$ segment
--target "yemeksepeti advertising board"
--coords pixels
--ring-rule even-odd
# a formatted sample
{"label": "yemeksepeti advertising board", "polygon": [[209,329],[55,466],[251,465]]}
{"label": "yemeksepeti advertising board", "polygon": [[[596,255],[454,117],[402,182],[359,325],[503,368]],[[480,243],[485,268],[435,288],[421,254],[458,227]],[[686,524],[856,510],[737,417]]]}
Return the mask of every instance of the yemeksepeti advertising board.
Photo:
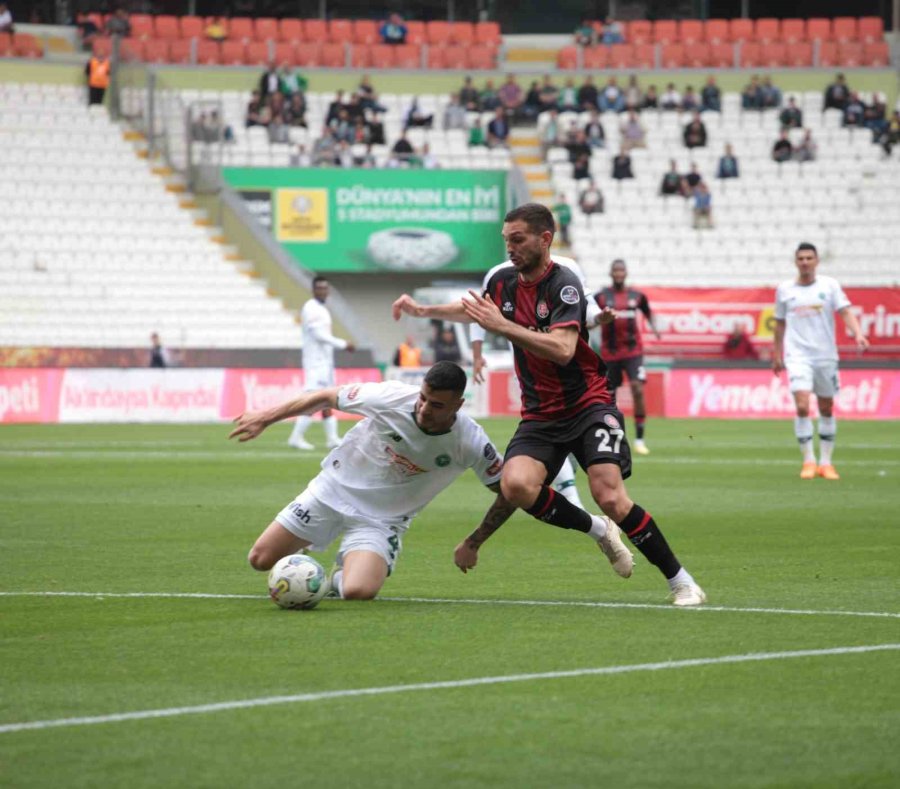
{"label": "yemeksepeti advertising board", "polygon": [[505,257],[500,231],[507,204],[506,172],[502,171],[267,168],[223,168],[224,181],[238,192],[249,210],[304,267],[320,272],[387,272],[484,271]]}

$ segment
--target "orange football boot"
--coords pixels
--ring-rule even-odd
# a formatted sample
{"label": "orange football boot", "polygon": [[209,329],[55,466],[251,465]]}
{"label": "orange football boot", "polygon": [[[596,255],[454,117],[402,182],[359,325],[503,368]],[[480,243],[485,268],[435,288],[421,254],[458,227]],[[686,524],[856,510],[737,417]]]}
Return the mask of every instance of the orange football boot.
{"label": "orange football boot", "polygon": [[818,467],[816,472],[818,476],[828,480],[839,480],[840,477],[833,465],[823,465]]}
{"label": "orange football boot", "polygon": [[800,474],[800,478],[805,480],[814,479],[817,473],[817,466],[815,462],[804,462]]}

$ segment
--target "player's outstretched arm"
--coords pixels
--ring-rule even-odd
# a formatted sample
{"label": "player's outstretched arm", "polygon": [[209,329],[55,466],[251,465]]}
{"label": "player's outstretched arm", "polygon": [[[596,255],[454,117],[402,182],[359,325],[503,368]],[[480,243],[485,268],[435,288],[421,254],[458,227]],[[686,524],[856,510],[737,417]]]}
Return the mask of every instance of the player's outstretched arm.
{"label": "player's outstretched arm", "polygon": [[454,561],[457,567],[464,573],[476,566],[479,548],[490,536],[506,522],[517,508],[511,504],[502,496],[499,482],[488,486],[493,491],[497,493],[497,497],[486,513],[479,527],[468,536],[456,548],[454,552]]}
{"label": "player's outstretched arm", "polygon": [[438,305],[421,305],[407,294],[402,294],[392,305],[392,314],[394,321],[399,320],[402,315],[406,314],[416,318],[425,318],[443,320],[449,320],[455,322],[470,322],[461,302]]}
{"label": "player's outstretched arm", "polygon": [[861,353],[869,347],[869,342],[862,331],[857,317],[852,311],[850,307],[846,307],[838,311],[846,328],[850,334],[855,340],[858,349]]}
{"label": "player's outstretched arm", "polygon": [[236,426],[229,435],[229,439],[237,437],[241,443],[250,440],[258,436],[270,425],[288,418],[301,415],[314,413],[325,408],[337,408],[338,387],[333,387],[303,394],[297,398],[270,409],[262,411],[244,412],[233,420]]}

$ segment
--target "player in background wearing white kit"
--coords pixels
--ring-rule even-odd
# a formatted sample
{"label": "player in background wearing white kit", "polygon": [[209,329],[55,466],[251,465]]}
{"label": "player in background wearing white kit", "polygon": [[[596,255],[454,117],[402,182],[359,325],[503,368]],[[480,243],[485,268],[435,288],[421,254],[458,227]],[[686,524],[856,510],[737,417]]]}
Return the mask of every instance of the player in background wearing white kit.
{"label": "player in background wearing white kit", "polygon": [[[550,486],[577,507],[584,509],[575,481],[575,468],[570,457],[568,457]],[[471,323],[469,329],[473,363],[473,380],[477,385],[485,382],[484,371],[486,364],[483,354],[483,344],[486,331],[476,323]],[[586,292],[586,279],[581,268],[575,260],[568,257],[553,255],[552,260],[574,272],[582,284],[583,296]],[[589,326],[593,326],[600,312],[596,300],[585,298],[585,302],[588,306],[587,320]],[[513,265],[510,259],[489,269],[482,282],[482,293],[496,271]]]}
{"label": "player in background wearing white kit", "polygon": [[[868,342],[862,332],[849,300],[835,279],[817,275],[818,257],[815,245],[804,242],[799,245],[795,254],[798,278],[781,283],[776,290],[773,370],[776,376],[786,368],[796,407],[795,432],[803,457],[800,479],[812,479],[817,476],[831,480],[840,479],[831,461],[836,432],[836,420],[833,414],[834,397],[839,388],[838,369],[838,355],[835,338],[834,312],[839,313],[849,333],[855,340],[860,353],[868,347]],[[817,465],[813,443],[813,427],[809,412],[810,393],[816,394],[820,414],[818,424],[820,457]]]}
{"label": "player in background wearing white kit", "polygon": [[[316,276],[313,281],[313,297],[302,306],[301,317],[303,336],[303,348],[304,392],[335,386],[334,348],[355,351],[352,343],[332,335],[332,318],[325,304],[331,289],[326,277]],[[305,415],[297,418],[288,441],[289,445],[297,449],[312,450],[314,445],[305,440],[305,432],[313,420],[311,416]],[[322,409],[322,420],[328,449],[339,445],[341,440],[338,435],[337,420],[330,407]]]}

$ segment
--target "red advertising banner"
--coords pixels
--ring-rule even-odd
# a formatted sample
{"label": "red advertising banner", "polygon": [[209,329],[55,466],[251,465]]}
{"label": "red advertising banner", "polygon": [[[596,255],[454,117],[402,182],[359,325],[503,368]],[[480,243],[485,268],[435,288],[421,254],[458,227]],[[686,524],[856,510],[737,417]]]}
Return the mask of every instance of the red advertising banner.
{"label": "red advertising banner", "polygon": [[[729,289],[648,287],[643,289],[649,301],[663,340],[657,341],[641,315],[646,354],[720,356],[725,338],[737,323],[742,327],[758,348],[768,352],[774,336],[774,288],[733,288]],[[863,330],[871,344],[871,351],[874,356],[900,357],[900,288],[845,288]],[[839,317],[836,321],[838,344],[842,353],[855,354],[855,344],[845,333]]]}
{"label": "red advertising banner", "polygon": [[[723,418],[767,418],[792,417],[795,412],[793,400],[785,375],[776,378],[769,369],[674,369],[668,372],[666,399],[666,417]],[[836,413],[842,418],[861,419],[900,419],[900,370],[886,369],[853,369],[840,372],[841,388],[835,400]],[[815,412],[815,397],[812,405]]]}
{"label": "red advertising banner", "polygon": [[0,369],[0,423],[38,423],[58,421],[60,387],[64,370]]}

